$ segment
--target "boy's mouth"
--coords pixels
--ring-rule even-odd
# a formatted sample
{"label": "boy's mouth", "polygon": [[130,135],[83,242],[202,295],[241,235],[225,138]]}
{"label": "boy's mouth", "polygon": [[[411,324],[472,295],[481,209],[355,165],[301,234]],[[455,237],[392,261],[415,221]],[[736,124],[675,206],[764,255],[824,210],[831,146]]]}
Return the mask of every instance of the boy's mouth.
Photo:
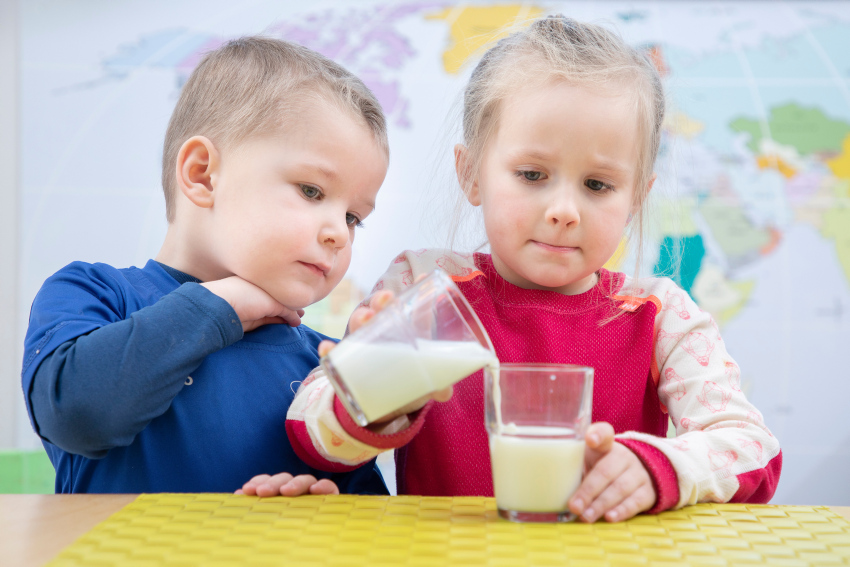
{"label": "boy's mouth", "polygon": [[330,270],[329,266],[311,263],[299,261],[299,263],[305,266],[312,271],[318,275],[327,276],[327,274]]}

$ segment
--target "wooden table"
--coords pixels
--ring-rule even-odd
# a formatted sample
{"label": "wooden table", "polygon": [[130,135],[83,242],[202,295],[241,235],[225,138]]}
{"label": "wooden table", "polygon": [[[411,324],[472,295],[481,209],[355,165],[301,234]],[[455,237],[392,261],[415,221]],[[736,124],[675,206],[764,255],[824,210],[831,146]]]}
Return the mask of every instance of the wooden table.
{"label": "wooden table", "polygon": [[[0,554],[4,566],[36,566],[44,564],[86,532],[135,499],[136,495],[0,495]],[[834,506],[832,510],[850,520],[850,507]]]}

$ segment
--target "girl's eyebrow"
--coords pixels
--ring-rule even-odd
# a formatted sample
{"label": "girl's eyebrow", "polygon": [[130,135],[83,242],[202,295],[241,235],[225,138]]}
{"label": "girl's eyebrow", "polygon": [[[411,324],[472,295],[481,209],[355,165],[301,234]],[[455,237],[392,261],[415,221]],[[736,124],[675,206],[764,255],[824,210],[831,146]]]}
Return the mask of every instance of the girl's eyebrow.
{"label": "girl's eyebrow", "polygon": [[554,158],[555,154],[534,148],[529,148],[527,149],[523,148],[510,153],[510,156],[512,160],[528,159],[543,161],[547,161]]}

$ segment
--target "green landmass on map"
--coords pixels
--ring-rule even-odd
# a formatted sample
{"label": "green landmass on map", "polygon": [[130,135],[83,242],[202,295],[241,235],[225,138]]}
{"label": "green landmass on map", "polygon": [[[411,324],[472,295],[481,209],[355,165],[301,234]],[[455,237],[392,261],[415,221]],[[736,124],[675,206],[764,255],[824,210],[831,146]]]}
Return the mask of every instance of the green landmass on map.
{"label": "green landmass on map", "polygon": [[702,236],[698,234],[690,236],[665,236],[660,245],[660,253],[659,258],[653,269],[655,275],[670,277],[681,287],[690,294],[694,282],[699,272],[705,253],[705,249]]}
{"label": "green landmass on map", "polygon": [[[767,124],[770,137],[778,143],[794,147],[800,154],[805,155],[817,152],[840,152],[844,138],[850,133],[850,124],[841,120],[829,118],[818,107],[806,107],[793,103],[771,108]],[[759,153],[760,143],[763,137],[768,133],[763,130],[761,121],[742,117],[732,121],[729,126],[733,131],[750,134],[748,148],[755,153]]]}
{"label": "green landmass on map", "polygon": [[699,211],[711,230],[712,235],[731,262],[739,264],[758,255],[769,247],[772,241],[771,230],[755,226],[740,207],[730,205],[711,197],[699,205]]}

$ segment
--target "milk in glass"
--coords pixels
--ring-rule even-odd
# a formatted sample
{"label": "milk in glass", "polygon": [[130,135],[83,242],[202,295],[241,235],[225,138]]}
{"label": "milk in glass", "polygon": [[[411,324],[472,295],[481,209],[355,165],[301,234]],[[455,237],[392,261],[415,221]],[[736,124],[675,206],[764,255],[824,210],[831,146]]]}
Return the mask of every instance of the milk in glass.
{"label": "milk in glass", "polygon": [[499,363],[494,354],[477,342],[467,341],[447,341],[418,339],[415,345],[398,342],[383,342],[369,343],[354,341],[341,341],[328,355],[329,360],[365,416],[370,422],[382,417],[423,396],[451,385],[485,366]]}
{"label": "milk in glass", "polygon": [[509,423],[501,434],[490,434],[490,450],[494,483],[494,491],[498,508],[502,510],[527,512],[560,513],[568,510],[568,501],[580,484],[583,470],[585,445],[584,440],[575,438],[572,430],[554,427],[517,427]]}

